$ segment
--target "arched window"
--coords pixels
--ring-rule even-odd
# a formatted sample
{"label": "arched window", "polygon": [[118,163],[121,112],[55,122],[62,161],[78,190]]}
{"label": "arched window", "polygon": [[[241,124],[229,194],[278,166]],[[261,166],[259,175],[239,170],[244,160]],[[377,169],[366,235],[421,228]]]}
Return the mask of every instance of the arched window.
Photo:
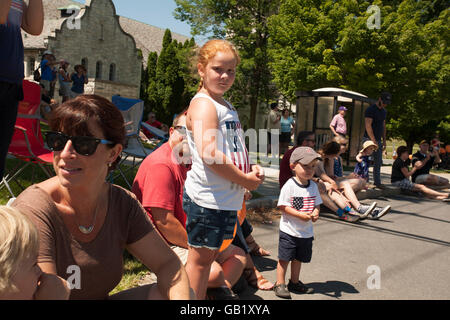
{"label": "arched window", "polygon": [[116,79],[116,66],[113,62],[111,65],[110,63],[109,74],[109,80],[111,81],[115,81]]}
{"label": "arched window", "polygon": [[102,63],[101,61],[97,61],[96,66],[96,79],[101,79],[102,77]]}

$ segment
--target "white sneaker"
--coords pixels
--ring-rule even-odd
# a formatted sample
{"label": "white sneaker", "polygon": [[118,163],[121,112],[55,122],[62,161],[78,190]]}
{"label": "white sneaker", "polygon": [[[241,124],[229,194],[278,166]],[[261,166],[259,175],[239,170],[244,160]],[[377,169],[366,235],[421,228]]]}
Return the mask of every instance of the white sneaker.
{"label": "white sneaker", "polygon": [[379,219],[385,215],[391,210],[391,206],[389,205],[383,208],[379,207],[377,207],[373,210],[371,216],[373,217],[371,218],[377,220]]}
{"label": "white sneaker", "polygon": [[376,207],[377,203],[375,202],[374,202],[370,205],[360,205],[359,209],[358,207],[358,212],[361,219],[365,219]]}

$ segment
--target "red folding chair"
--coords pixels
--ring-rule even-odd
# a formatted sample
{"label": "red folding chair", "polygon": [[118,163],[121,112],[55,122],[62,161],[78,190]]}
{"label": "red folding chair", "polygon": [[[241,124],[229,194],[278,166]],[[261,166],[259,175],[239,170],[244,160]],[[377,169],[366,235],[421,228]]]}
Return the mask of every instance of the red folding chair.
{"label": "red folding chair", "polygon": [[24,191],[24,187],[18,182],[17,178],[28,166],[33,165],[32,184],[34,179],[34,167],[40,167],[48,177],[52,176],[51,169],[45,167],[53,164],[53,152],[45,148],[40,125],[40,109],[41,97],[40,86],[36,83],[25,80],[23,82],[24,100],[19,102],[18,111],[14,134],[8,150],[8,154],[20,160],[19,164],[13,169],[7,173],[0,184],[0,189],[6,187],[13,198],[15,196],[9,184],[13,179]]}

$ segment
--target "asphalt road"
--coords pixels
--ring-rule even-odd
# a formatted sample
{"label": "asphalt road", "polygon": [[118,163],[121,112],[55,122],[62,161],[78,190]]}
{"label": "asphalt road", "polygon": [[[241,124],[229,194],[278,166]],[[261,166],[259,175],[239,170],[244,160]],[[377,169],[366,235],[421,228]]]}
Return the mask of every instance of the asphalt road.
{"label": "asphalt road", "polygon": [[[302,281],[315,289],[315,293],[310,295],[291,294],[293,300],[328,299],[364,300],[393,299],[450,299],[450,205],[439,201],[405,196],[398,196],[390,199],[382,198],[376,199],[379,205],[391,205],[393,210],[379,221],[365,220],[358,224],[350,224],[336,219],[330,214],[323,213],[315,225],[315,238],[311,263],[303,265],[300,275]],[[270,257],[257,257],[253,260],[267,279],[275,283],[278,245],[278,220],[271,225],[266,224],[254,225],[253,235],[259,244],[272,253]],[[241,299],[280,299],[271,291],[262,291],[249,288],[240,295]],[[287,280],[291,274],[288,268]],[[363,201],[368,203],[371,199]]]}

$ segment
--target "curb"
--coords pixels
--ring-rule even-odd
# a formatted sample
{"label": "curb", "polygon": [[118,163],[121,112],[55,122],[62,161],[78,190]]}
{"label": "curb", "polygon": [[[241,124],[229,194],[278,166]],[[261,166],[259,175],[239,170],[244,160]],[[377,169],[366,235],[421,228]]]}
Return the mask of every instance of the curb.
{"label": "curb", "polygon": [[[365,190],[359,191],[356,195],[359,200],[371,199],[376,198],[393,196],[402,194],[400,188],[388,185],[384,185],[383,189],[376,188]],[[246,209],[263,209],[276,208],[278,201],[278,195],[274,196],[266,196],[256,199],[251,199],[246,202]]]}

